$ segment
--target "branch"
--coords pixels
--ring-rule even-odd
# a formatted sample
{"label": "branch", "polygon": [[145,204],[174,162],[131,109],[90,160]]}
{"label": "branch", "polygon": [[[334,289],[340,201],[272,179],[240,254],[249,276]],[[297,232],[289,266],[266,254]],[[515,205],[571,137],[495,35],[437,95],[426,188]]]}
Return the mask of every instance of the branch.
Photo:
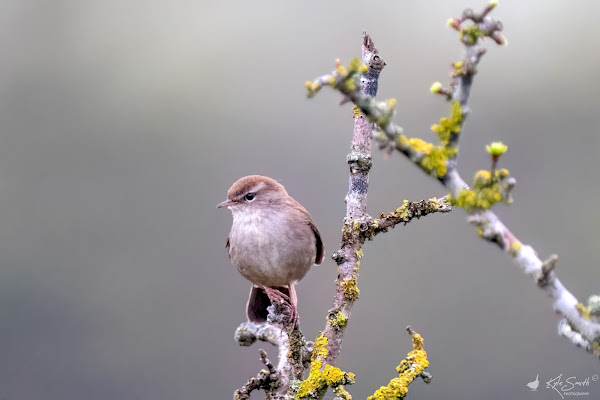
{"label": "branch", "polygon": [[[600,322],[590,317],[589,309],[592,305],[592,297],[587,307],[583,306],[563,285],[553,272],[554,262],[544,264],[531,246],[522,244],[489,208],[499,201],[510,202],[510,191],[517,182],[505,170],[495,171],[495,159],[492,164],[492,171],[479,171],[475,177],[473,190],[469,188],[456,169],[459,136],[469,110],[467,105],[476,68],[485,51],[480,45],[480,38],[489,37],[498,44],[506,44],[506,39],[501,35],[502,24],[487,15],[498,3],[492,0],[482,13],[478,14],[469,9],[464,11],[461,19],[451,19],[448,25],[460,32],[459,37],[466,49],[466,58],[454,64],[453,81],[448,89],[444,89],[438,81],[431,86],[431,92],[439,94],[452,101],[452,112],[448,118],[442,118],[439,124],[432,125],[432,130],[438,133],[441,145],[434,145],[417,138],[409,138],[404,135],[401,127],[391,122],[396,101],[392,99],[385,102],[376,101],[355,88],[350,82],[363,71],[357,68],[342,72],[339,68],[330,75],[326,75],[307,85],[309,96],[313,96],[324,86],[330,86],[342,93],[345,100],[351,101],[373,122],[381,128],[381,133],[375,137],[382,148],[399,151],[424,171],[437,179],[450,191],[453,203],[461,205],[470,216],[468,221],[474,224],[480,237],[497,245],[511,256],[516,265],[526,274],[538,282],[538,286],[550,296],[555,310],[563,316],[565,322],[561,321],[559,332],[575,344],[600,357]],[[466,21],[472,21],[473,25],[460,27]]]}
{"label": "branch", "polygon": [[[333,308],[329,310],[325,329],[316,340],[312,358],[310,376],[301,385],[297,394],[299,398],[307,398],[318,399],[323,397],[328,387],[332,387],[342,394],[347,394],[342,385],[355,382],[353,374],[343,372],[338,368],[332,367],[341,349],[344,329],[350,316],[353,303],[358,299],[359,291],[356,283],[362,248],[366,237],[358,235],[358,240],[352,242],[342,239],[341,249],[332,256],[338,265],[338,278],[336,282],[336,292],[333,303]],[[344,220],[344,229],[368,223],[371,219],[366,212],[369,172],[371,165],[371,143],[373,126],[361,113],[355,110],[354,117],[354,129],[350,152],[347,157],[350,171],[349,176],[349,187],[346,199],[346,216]],[[368,97],[376,96],[379,75],[385,64],[369,35],[364,32],[362,46],[363,74],[359,86],[353,81],[347,81],[358,91]],[[338,62],[338,71],[343,74],[346,70]],[[361,67],[361,63],[356,59],[355,68]]]}
{"label": "branch", "polygon": [[[321,335],[328,340],[328,355],[324,361],[333,364],[337,358],[342,344],[344,327],[351,313],[351,308],[359,293],[356,283],[364,239],[353,242],[342,240],[340,252],[344,255],[335,259],[338,264],[338,278],[336,284],[336,294],[329,315],[337,315],[336,323],[331,323],[331,318]],[[373,125],[359,113],[354,113],[354,131],[351,146],[351,151],[347,158],[350,169],[348,191],[346,198],[346,217],[344,221],[344,226],[366,223],[370,217],[366,214],[369,173],[371,165],[371,143]],[[374,97],[377,91],[379,75],[385,64],[369,35],[365,31],[363,35],[362,54],[362,62],[369,67],[362,77],[359,92],[369,97]]]}
{"label": "branch", "polygon": [[[270,323],[257,324],[250,322],[244,322],[238,326],[235,332],[234,337],[240,346],[249,347],[258,340],[269,343],[279,348],[279,364],[278,369],[288,369],[285,365],[288,361],[287,357],[289,350],[288,335],[286,331]],[[304,367],[308,367],[310,358],[311,358],[313,341],[305,341],[300,349],[302,359],[304,363]]]}
{"label": "branch", "polygon": [[[350,246],[358,245],[358,249],[354,252],[359,260],[362,256],[362,246],[366,240],[372,240],[377,234],[385,232],[399,224],[405,225],[414,219],[434,213],[446,213],[451,211],[452,207],[449,202],[447,195],[439,199],[435,198],[415,202],[411,202],[404,200],[403,205],[398,208],[394,211],[387,214],[381,214],[379,219],[374,219],[366,213],[360,220],[348,221],[346,218],[342,232],[342,244]],[[339,264],[343,264],[346,260],[344,251],[343,247],[331,256]],[[354,272],[358,272],[356,267]]]}
{"label": "branch", "polygon": [[[339,398],[350,399],[351,397],[342,386],[354,382],[354,375],[343,371],[333,366],[340,352],[345,329],[351,314],[351,310],[360,293],[357,282],[360,260],[363,254],[362,248],[366,240],[371,240],[374,236],[391,228],[400,223],[406,224],[415,218],[437,212],[447,212],[451,210],[447,197],[417,202],[404,201],[403,205],[393,212],[374,220],[366,211],[369,174],[371,166],[371,143],[373,135],[373,123],[355,106],[354,113],[354,127],[351,151],[346,158],[349,168],[349,187],[346,199],[346,215],[342,232],[341,248],[331,256],[338,265],[338,276],[333,306],[328,312],[326,328],[316,340],[312,354],[310,374],[306,380],[302,381],[297,392],[297,398],[321,399],[328,388],[332,388]],[[357,59],[353,60],[348,70],[337,61],[337,69],[334,74],[322,77],[315,82],[306,82],[310,94],[316,93],[323,84],[338,84],[346,89],[348,93],[358,93],[368,102],[376,95],[379,75],[385,64],[369,35],[363,33],[362,63]],[[354,80],[360,70],[360,81]],[[341,103],[352,100],[351,96],[346,98]]]}
{"label": "branch", "polygon": [[[265,390],[266,399],[290,400],[291,384],[296,380],[301,379],[304,368],[308,367],[312,352],[312,342],[306,342],[297,324],[293,324],[293,317],[289,312],[288,307],[282,302],[274,302],[268,309],[269,313],[267,323],[259,324],[244,322],[237,328],[234,337],[240,346],[250,346],[257,340],[270,343],[278,347],[279,362],[274,372],[270,370],[268,374],[263,370],[255,377],[249,379],[247,383],[234,393],[234,400],[248,399],[251,391],[259,389]],[[266,359],[266,352],[260,349],[261,360]],[[281,328],[293,326],[291,330]]]}
{"label": "branch", "polygon": [[264,350],[260,349],[259,352],[261,362],[267,367],[267,370],[261,370],[256,377],[250,378],[243,387],[235,391],[233,398],[235,400],[248,400],[252,391],[259,389],[263,389],[267,392],[278,385],[279,376],[277,371],[271,362],[267,359],[267,355]]}
{"label": "branch", "polygon": [[380,218],[373,221],[373,235],[377,235],[378,233],[385,232],[389,229],[400,223],[407,224],[414,218],[418,219],[429,214],[438,212],[445,213],[450,212],[452,208],[446,195],[440,199],[434,198],[417,202],[410,202],[405,200],[402,206],[394,211],[385,215],[381,214]]}
{"label": "branch", "polygon": [[537,252],[530,246],[522,244],[517,238],[500,220],[494,213],[488,210],[473,213],[467,220],[475,225],[482,238],[497,245],[511,256],[514,262],[522,272],[532,278],[545,293],[551,298],[553,307],[563,318],[559,325],[559,334],[566,337],[574,344],[600,357],[600,323],[594,322],[586,312],[589,307],[583,306],[577,299],[562,283],[556,276],[553,270],[555,266],[555,259],[544,262],[537,256]]}
{"label": "branch", "polygon": [[424,371],[429,365],[426,352],[423,349],[423,338],[417,333],[412,330],[410,326],[406,328],[412,338],[413,344],[413,350],[407,355],[406,359],[402,360],[396,369],[399,375],[398,378],[392,379],[388,385],[377,390],[374,395],[369,397],[368,400],[380,400],[401,399],[405,397],[408,391],[408,385],[412,383],[416,378],[421,377],[427,383],[431,383],[432,375]]}
{"label": "branch", "polygon": [[[366,213],[369,172],[371,165],[371,144],[373,133],[373,124],[356,108],[354,114],[354,132],[351,149],[347,157],[350,171],[348,193],[346,197],[347,212],[344,224],[341,249],[332,256],[339,266],[333,308],[328,311],[326,328],[315,342],[313,350],[295,324],[291,324],[291,317],[284,305],[274,302],[269,308],[268,324],[243,323],[236,329],[235,338],[241,346],[250,346],[257,340],[268,342],[279,347],[279,363],[275,372],[268,375],[262,370],[256,377],[250,378],[244,387],[237,391],[233,399],[247,399],[252,390],[265,389],[266,399],[289,399],[295,392],[298,398],[322,398],[328,388],[332,388],[341,399],[352,398],[342,385],[354,383],[354,375],[333,366],[340,352],[344,329],[350,316],[352,305],[358,298],[359,292],[356,282],[364,242],[400,223],[406,224],[415,218],[438,212],[449,212],[451,208],[447,196],[440,199],[433,198],[427,201],[413,202],[404,201],[403,205],[394,211],[375,220]],[[363,33],[362,55],[365,66],[356,59],[355,66],[363,69],[359,89],[354,81],[345,80],[345,84],[370,97],[376,96],[379,75],[385,64],[369,35]],[[299,387],[295,382],[301,381],[303,369],[310,364],[310,374],[306,380],[300,382]],[[341,76],[348,73],[338,62],[338,71]],[[291,333],[279,327],[294,326]],[[261,349],[261,359],[267,354]]]}

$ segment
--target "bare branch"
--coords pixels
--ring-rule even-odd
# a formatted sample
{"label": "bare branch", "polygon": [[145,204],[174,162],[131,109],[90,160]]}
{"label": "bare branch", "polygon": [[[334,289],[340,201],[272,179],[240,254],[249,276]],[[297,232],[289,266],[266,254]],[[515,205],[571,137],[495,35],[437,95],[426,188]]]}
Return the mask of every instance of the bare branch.
{"label": "bare branch", "polygon": [[243,387],[235,391],[233,398],[235,400],[248,400],[252,391],[259,389],[263,389],[267,392],[278,385],[278,379],[279,381],[278,373],[272,363],[268,360],[266,352],[260,348],[259,353],[261,362],[267,367],[267,370],[261,370],[256,377],[250,378]]}

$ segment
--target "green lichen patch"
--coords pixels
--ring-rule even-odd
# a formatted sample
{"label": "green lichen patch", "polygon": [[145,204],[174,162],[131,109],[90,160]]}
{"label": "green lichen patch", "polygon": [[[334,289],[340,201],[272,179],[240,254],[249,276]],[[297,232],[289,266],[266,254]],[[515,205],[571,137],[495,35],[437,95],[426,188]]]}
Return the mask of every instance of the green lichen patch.
{"label": "green lichen patch", "polygon": [[347,323],[347,319],[343,313],[341,311],[333,309],[328,314],[327,319],[327,323],[331,326],[336,330],[341,330],[346,327]]}
{"label": "green lichen patch", "polygon": [[406,145],[410,146],[415,152],[420,153],[422,152],[427,154],[435,147],[432,143],[426,142],[423,140],[419,138],[411,138],[406,140]]}
{"label": "green lichen patch", "polygon": [[365,64],[363,64],[359,58],[355,57],[350,62],[348,70],[352,73],[356,73],[363,74],[367,72],[369,67]]}
{"label": "green lichen patch", "polygon": [[461,126],[464,120],[464,116],[462,112],[462,108],[459,101],[452,101],[451,113],[449,117],[444,117],[440,119],[439,124],[432,124],[431,130],[437,133],[441,143],[444,147],[449,145],[452,134],[459,134],[461,130]]}
{"label": "green lichen patch", "polygon": [[344,297],[348,300],[352,302],[356,301],[359,297],[360,291],[357,285],[357,278],[354,274],[351,279],[341,282],[340,284],[342,287],[344,293]]}
{"label": "green lichen patch", "polygon": [[437,146],[434,146],[429,152],[425,154],[419,163],[419,166],[432,175],[437,175],[437,177],[442,177],[446,175],[447,169],[447,163],[448,159],[454,157],[457,151],[457,148],[449,148]]}
{"label": "green lichen patch", "polygon": [[403,219],[409,216],[409,203],[407,199],[403,199],[403,205],[400,207],[396,209],[395,213],[392,214],[393,217],[395,217]]}
{"label": "green lichen patch", "polygon": [[453,205],[466,209],[475,208],[488,209],[498,202],[501,201],[502,197],[497,185],[489,188],[485,188],[478,191],[462,189],[457,197],[452,196],[450,200]]}
{"label": "green lichen patch", "polygon": [[302,350],[306,343],[303,334],[298,330],[293,330],[289,335],[289,349],[287,357],[291,360],[294,360],[295,364],[302,365]]}
{"label": "green lichen patch", "polygon": [[356,80],[352,79],[348,79],[343,81],[343,83],[346,90],[351,92],[352,91],[356,90],[357,86]]}
{"label": "green lichen patch", "polygon": [[491,186],[493,183],[509,178],[510,174],[508,170],[503,168],[504,169],[494,170],[493,180],[491,172],[486,170],[480,170],[476,172],[473,182],[473,186],[475,189],[479,189]]}
{"label": "green lichen patch", "polygon": [[368,71],[369,67],[361,62],[358,58],[353,58],[348,67],[338,64],[335,72],[326,79],[322,79],[315,81],[306,81],[305,86],[307,90],[307,97],[311,98],[315,96],[318,91],[324,86],[330,86],[344,92],[350,92],[357,89],[358,80],[357,76],[361,75]]}
{"label": "green lichen patch", "polygon": [[481,29],[475,25],[470,25],[460,29],[459,37],[460,41],[466,44],[471,46],[477,43],[478,39],[482,37],[487,36],[489,32]]}
{"label": "green lichen patch", "polygon": [[344,223],[342,230],[342,239],[344,243],[355,243],[360,240],[361,233],[360,228],[359,230],[360,225],[358,221],[349,221],[345,218]]}
{"label": "green lichen patch", "polygon": [[464,117],[462,107],[458,101],[453,101],[450,116],[446,117],[440,119],[439,124],[432,125],[431,129],[438,134],[441,145],[435,145],[418,138],[408,138],[403,135],[398,135],[397,140],[397,145],[401,148],[409,148],[413,152],[420,156],[416,161],[419,166],[430,175],[440,178],[446,175],[448,159],[452,159],[457,155],[458,148],[450,145],[454,136],[460,133]]}
{"label": "green lichen patch", "polygon": [[477,208],[484,209],[488,209],[502,200],[502,190],[501,186],[498,182],[509,177],[509,171],[506,169],[495,170],[492,178],[491,171],[481,170],[476,173],[473,182],[473,190],[465,189],[461,190],[458,196],[450,196],[450,200],[452,204],[465,209]]}
{"label": "green lichen patch", "polygon": [[422,156],[417,163],[421,168],[429,174],[438,177],[443,177],[447,171],[447,161],[456,155],[458,149],[453,147],[439,146],[434,145],[419,138],[411,138],[409,139],[402,135],[400,135],[397,140],[401,147],[410,147],[414,153],[422,153]]}

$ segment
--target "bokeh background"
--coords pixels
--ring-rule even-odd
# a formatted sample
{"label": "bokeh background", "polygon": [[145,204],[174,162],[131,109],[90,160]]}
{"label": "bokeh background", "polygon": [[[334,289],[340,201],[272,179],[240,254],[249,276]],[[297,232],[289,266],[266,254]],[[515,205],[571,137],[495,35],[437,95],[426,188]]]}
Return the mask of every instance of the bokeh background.
{"label": "bokeh background", "polygon": [[[224,246],[231,222],[230,211],[214,209],[236,178],[255,173],[275,177],[312,213],[330,255],[339,243],[347,180],[346,156],[352,131],[351,105],[338,106],[339,96],[326,89],[313,100],[305,99],[304,82],[332,69],[337,56],[346,62],[360,53],[362,29],[369,31],[387,64],[380,80],[380,98],[397,97],[397,120],[409,134],[433,140],[429,127],[448,111],[448,104],[428,92],[432,81],[448,82],[450,63],[461,58],[457,34],[444,24],[467,7],[482,8],[483,1],[282,2],[278,1],[4,0],[0,8],[0,400],[103,399],[230,399],[233,391],[261,369],[256,346],[240,349],[233,340],[233,331],[242,320],[249,285],[229,263]],[[360,274],[361,299],[355,306],[338,365],[357,374],[357,384],[349,388],[356,399],[364,398],[395,375],[394,368],[412,346],[404,327],[409,324],[424,336],[434,378],[430,385],[414,382],[408,395],[412,398],[558,399],[543,382],[561,374],[583,379],[600,371],[598,360],[556,335],[557,320],[546,297],[496,247],[479,240],[460,209],[446,215],[433,215],[396,229],[367,244]],[[466,178],[490,164],[484,145],[495,139],[510,145],[501,162],[518,179],[513,206],[497,206],[497,212],[523,242],[534,246],[542,258],[559,253],[558,276],[581,301],[599,291],[598,148],[600,37],[597,33],[598,2],[501,1],[494,15],[503,21],[509,45],[501,48],[490,42],[472,92],[471,111],[461,142],[460,169]],[[405,199],[417,200],[445,194],[443,188],[396,153],[386,160],[375,150],[368,206],[371,214],[393,210]],[[310,339],[321,329],[334,292],[335,264],[328,258],[297,287],[303,330]],[[540,375],[539,392],[529,392],[525,384]],[[589,399],[600,397],[600,382],[591,382]]]}

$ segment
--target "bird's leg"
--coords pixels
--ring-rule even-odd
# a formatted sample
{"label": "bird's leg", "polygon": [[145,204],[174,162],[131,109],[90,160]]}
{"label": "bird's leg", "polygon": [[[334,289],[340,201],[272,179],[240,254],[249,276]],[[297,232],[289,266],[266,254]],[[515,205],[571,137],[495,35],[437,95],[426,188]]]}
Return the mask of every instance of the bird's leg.
{"label": "bird's leg", "polygon": [[297,305],[297,299],[293,285],[288,285],[290,296],[287,295],[280,290],[276,288],[266,287],[263,288],[269,299],[272,303],[282,303],[287,304],[290,312],[290,319],[292,323],[292,328],[296,328],[298,324]]}
{"label": "bird's leg", "polygon": [[299,328],[299,317],[297,309],[297,297],[294,283],[292,283],[288,285],[289,296],[290,298],[290,303],[292,310],[293,329],[294,328]]}

